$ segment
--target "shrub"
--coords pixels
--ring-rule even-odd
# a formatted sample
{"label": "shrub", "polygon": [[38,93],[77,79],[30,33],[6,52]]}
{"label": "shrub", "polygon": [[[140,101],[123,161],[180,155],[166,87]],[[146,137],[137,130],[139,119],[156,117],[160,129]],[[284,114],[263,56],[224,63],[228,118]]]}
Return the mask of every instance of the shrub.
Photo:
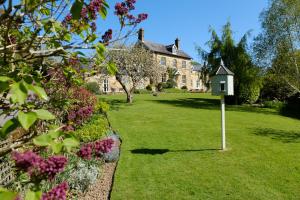
{"label": "shrub", "polygon": [[162,86],[164,89],[168,88],[168,84],[163,82],[162,85]]}
{"label": "shrub", "polygon": [[261,95],[263,99],[270,100],[279,99],[277,100],[283,101],[287,100],[293,93],[293,91],[291,87],[286,84],[286,81],[281,77],[276,76],[272,74],[270,74],[265,77],[264,78],[263,82],[263,86],[261,90]]}
{"label": "shrub", "polygon": [[94,115],[91,120],[83,126],[78,129],[72,133],[81,141],[84,142],[89,142],[97,140],[103,136],[105,134],[109,127],[108,123],[105,117],[101,115]]}
{"label": "shrub", "polygon": [[181,90],[177,88],[168,88],[170,89],[165,89],[164,92],[169,93],[184,93],[188,91],[184,90]]}
{"label": "shrub", "polygon": [[147,85],[146,90],[151,91],[152,91],[152,85]]}
{"label": "shrub", "polygon": [[151,91],[144,89],[136,89],[135,91],[134,89],[134,94],[151,94]]}
{"label": "shrub", "polygon": [[101,93],[100,90],[99,84],[96,82],[89,82],[85,84],[85,88],[89,91],[97,95],[99,95]]}
{"label": "shrub", "polygon": [[245,102],[252,104],[256,102],[258,100],[260,93],[260,86],[258,85],[248,85],[246,86],[244,85],[240,87],[240,92],[239,96],[240,100],[242,103]]}
{"label": "shrub", "polygon": [[170,79],[168,79],[166,83],[166,88],[175,88],[177,85],[178,84],[174,81],[176,80]]}
{"label": "shrub", "polygon": [[162,92],[164,90],[163,85],[163,83],[158,83],[156,86],[157,91]]}
{"label": "shrub", "polygon": [[109,138],[113,140],[114,142],[113,146],[111,150],[111,151],[108,152],[104,154],[104,160],[107,162],[114,162],[118,160],[119,159],[120,151],[120,146],[121,140],[119,135],[111,131],[111,132],[108,133],[108,137],[106,138]]}
{"label": "shrub", "polygon": [[284,106],[284,103],[280,101],[276,100],[272,100],[274,101],[266,101],[263,103],[265,108],[271,108],[279,110]]}
{"label": "shrub", "polygon": [[69,185],[70,188],[74,194],[71,195],[74,196],[79,192],[77,191],[84,192],[87,190],[89,186],[95,183],[100,174],[100,168],[101,160],[84,160],[75,155],[71,154],[67,155],[69,162],[67,166],[66,165],[65,171],[56,176],[55,180],[52,181],[54,182],[49,182],[46,184],[44,184],[42,189],[46,191],[48,190],[58,183],[62,182],[63,181],[67,181]]}
{"label": "shrub", "polygon": [[187,86],[182,86],[181,89],[183,90],[187,90]]}
{"label": "shrub", "polygon": [[100,169],[99,166],[88,164],[88,163],[81,160],[80,159],[75,168],[74,168],[67,179],[69,183],[71,189],[80,190],[81,192],[85,192],[88,188],[91,185],[95,183],[100,173]]}
{"label": "shrub", "polygon": [[99,112],[104,114],[108,112],[110,108],[109,104],[103,101],[101,101],[97,104],[96,109],[96,110],[100,111]]}
{"label": "shrub", "polygon": [[69,131],[73,130],[81,125],[92,116],[93,113],[97,102],[97,100],[96,96],[84,88],[82,87],[74,87],[70,89],[69,94],[69,104],[71,105],[68,109],[68,113],[66,117],[65,121],[67,125],[64,128],[64,130]]}
{"label": "shrub", "polygon": [[284,115],[289,117],[293,117],[299,119],[300,119],[300,93],[296,93],[287,99],[286,104],[282,107],[281,112]]}

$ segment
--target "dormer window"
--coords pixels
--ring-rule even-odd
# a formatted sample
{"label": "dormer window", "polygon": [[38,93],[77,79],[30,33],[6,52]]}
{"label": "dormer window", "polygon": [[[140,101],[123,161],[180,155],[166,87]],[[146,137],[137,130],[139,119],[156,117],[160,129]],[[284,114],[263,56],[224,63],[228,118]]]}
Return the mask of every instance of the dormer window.
{"label": "dormer window", "polygon": [[172,49],[172,53],[175,54],[177,54],[177,49],[175,45],[173,45]]}

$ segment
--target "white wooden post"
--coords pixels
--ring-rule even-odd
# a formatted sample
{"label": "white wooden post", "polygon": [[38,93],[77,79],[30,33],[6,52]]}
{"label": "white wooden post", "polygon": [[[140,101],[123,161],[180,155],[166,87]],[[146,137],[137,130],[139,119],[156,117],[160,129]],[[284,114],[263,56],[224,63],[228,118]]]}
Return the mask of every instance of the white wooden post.
{"label": "white wooden post", "polygon": [[222,138],[221,136],[222,139],[221,144],[222,144],[221,148],[222,150],[226,150],[226,144],[225,129],[225,101],[224,94],[222,94],[221,97],[221,134]]}

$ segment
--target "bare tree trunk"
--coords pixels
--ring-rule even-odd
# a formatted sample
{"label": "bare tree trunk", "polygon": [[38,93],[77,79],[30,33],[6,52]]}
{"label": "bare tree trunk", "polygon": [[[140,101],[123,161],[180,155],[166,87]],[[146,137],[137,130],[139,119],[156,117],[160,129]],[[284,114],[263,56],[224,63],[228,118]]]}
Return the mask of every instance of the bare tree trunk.
{"label": "bare tree trunk", "polygon": [[130,91],[128,94],[127,92],[127,103],[133,103],[133,95]]}
{"label": "bare tree trunk", "polygon": [[132,103],[133,101],[133,90],[128,90],[126,86],[122,81],[122,80],[121,76],[116,74],[116,79],[120,84],[125,92],[127,97],[126,100],[127,103]]}

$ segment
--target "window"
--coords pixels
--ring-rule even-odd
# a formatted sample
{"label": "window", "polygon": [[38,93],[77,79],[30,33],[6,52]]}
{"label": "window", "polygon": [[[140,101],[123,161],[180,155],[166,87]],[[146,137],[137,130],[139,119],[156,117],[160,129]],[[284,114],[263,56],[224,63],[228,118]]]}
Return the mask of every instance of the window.
{"label": "window", "polygon": [[177,60],[175,58],[173,61],[173,67],[176,68],[177,68]]}
{"label": "window", "polygon": [[200,80],[198,79],[196,83],[196,88],[200,88]]}
{"label": "window", "polygon": [[165,57],[161,57],[160,64],[166,66],[166,58]]}
{"label": "window", "polygon": [[109,88],[109,83],[107,78],[106,77],[103,81],[103,92],[108,92]]}
{"label": "window", "polygon": [[163,73],[165,74],[162,74],[162,82],[166,82],[167,80],[167,73]]}
{"label": "window", "polygon": [[182,84],[185,85],[186,85],[186,75],[182,75]]}
{"label": "window", "polygon": [[186,68],[186,61],[182,61],[182,68]]}
{"label": "window", "polygon": [[220,91],[223,92],[225,91],[225,83],[226,82],[222,81],[220,83]]}

